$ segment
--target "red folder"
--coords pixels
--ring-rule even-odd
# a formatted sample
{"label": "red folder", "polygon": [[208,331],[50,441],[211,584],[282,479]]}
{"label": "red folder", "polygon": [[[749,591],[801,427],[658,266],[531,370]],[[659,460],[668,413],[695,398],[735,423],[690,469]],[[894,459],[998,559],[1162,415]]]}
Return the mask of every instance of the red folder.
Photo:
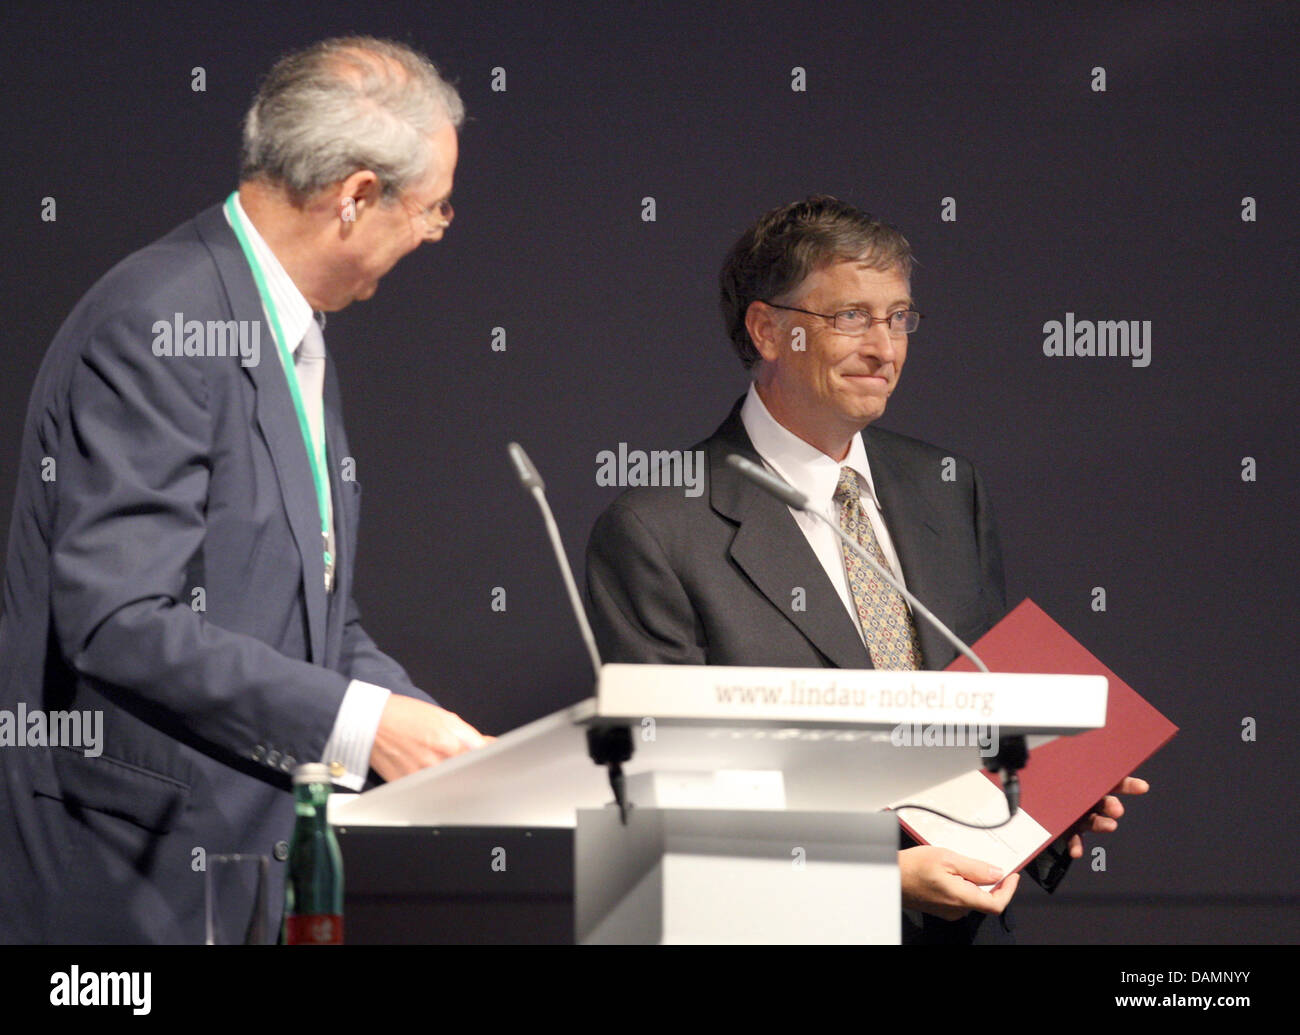
{"label": "red folder", "polygon": [[[1106,724],[1103,728],[1057,739],[1032,751],[1026,767],[1020,771],[1022,809],[1052,834],[1026,862],[1094,809],[1099,801],[1172,738],[1178,729],[1030,600],[1026,599],[971,647],[992,672],[1104,675],[1108,681]],[[975,671],[974,665],[962,655],[947,668],[951,671]],[[1001,783],[993,774],[985,774],[995,783]]]}

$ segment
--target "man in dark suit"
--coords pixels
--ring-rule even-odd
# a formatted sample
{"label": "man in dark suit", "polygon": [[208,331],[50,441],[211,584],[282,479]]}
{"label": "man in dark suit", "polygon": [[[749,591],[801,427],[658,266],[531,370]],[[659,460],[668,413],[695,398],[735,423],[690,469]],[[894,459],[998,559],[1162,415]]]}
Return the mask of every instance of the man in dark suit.
{"label": "man in dark suit", "polygon": [[[605,662],[943,669],[956,655],[946,639],[924,620],[915,620],[901,595],[857,560],[820,521],[790,509],[739,475],[725,460],[734,452],[770,469],[798,488],[885,564],[962,639],[970,642],[992,627],[1007,611],[1000,545],[983,482],[970,462],[914,439],[868,426],[882,415],[906,361],[908,338],[922,319],[912,306],[910,247],[900,233],[833,198],[817,196],[767,213],[736,242],[721,273],[722,308],[732,343],[755,380],[717,431],[701,445],[708,474],[708,491],[694,499],[673,488],[636,488],[622,495],[598,520],[589,543],[587,574],[594,630]],[[979,887],[1003,876],[986,863],[933,847],[911,847],[898,854],[906,915],[905,941],[1006,941],[1010,925],[981,921],[1002,914],[1018,883],[1014,874],[991,893]],[[1111,829],[1119,802],[1109,798],[1092,829]],[[1077,847],[1057,853],[1054,881]]]}
{"label": "man in dark suit", "polygon": [[[45,735],[0,751],[0,941],[200,942],[204,932],[204,861],[208,852],[269,855],[270,938],[281,912],[287,840],[293,826],[292,770],[301,762],[326,761],[337,784],[357,790],[368,780],[396,778],[483,743],[475,729],[436,705],[363,631],[352,594],[360,493],[318,315],[374,295],[380,277],[424,240],[439,240],[449,223],[461,101],[426,58],[403,46],[366,37],[327,41],[282,59],[268,75],[246,119],[241,187],[227,199],[116,266],[82,299],[56,335],[39,372],[26,420],[0,624],[0,717],[77,715],[102,719],[99,743],[60,743],[51,717]],[[251,888],[229,913],[248,916]]]}

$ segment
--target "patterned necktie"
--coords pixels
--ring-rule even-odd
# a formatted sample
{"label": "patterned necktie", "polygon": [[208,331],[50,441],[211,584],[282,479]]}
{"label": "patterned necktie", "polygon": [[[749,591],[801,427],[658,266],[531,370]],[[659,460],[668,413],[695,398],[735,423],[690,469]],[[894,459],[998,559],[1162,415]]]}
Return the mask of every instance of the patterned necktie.
{"label": "patterned necktie", "polygon": [[[849,585],[873,666],[882,670],[914,670],[920,668],[922,657],[915,624],[902,596],[855,553],[847,548],[842,551]],[[895,574],[880,549],[873,527],[861,504],[858,473],[851,468],[843,467],[833,499],[838,504],[839,522],[845,534],[858,543],[890,573]]]}
{"label": "patterned necktie", "polygon": [[323,413],[323,391],[326,357],[323,335],[315,317],[310,320],[302,340],[295,352],[295,369],[302,401],[306,412],[313,445],[320,463],[322,476],[327,479],[324,488],[328,504],[326,518],[328,530],[323,537],[323,548],[332,560],[326,565],[325,586],[327,592],[333,589],[335,548],[332,503],[325,460]]}

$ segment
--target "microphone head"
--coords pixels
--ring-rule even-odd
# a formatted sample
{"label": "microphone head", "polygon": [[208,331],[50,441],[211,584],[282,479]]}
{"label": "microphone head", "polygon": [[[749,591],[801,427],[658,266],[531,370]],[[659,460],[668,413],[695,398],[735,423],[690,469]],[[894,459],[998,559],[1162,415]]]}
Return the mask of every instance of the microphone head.
{"label": "microphone head", "polygon": [[526,490],[531,491],[535,489],[544,490],[544,483],[540,475],[523,448],[516,442],[511,441],[508,445],[508,453],[521,483]]}
{"label": "microphone head", "polygon": [[731,452],[725,459],[728,464],[751,480],[756,480],[756,476],[762,473],[766,473],[763,469],[746,458]]}
{"label": "microphone head", "polygon": [[749,480],[789,506],[797,510],[806,510],[808,505],[807,497],[791,486],[781,478],[740,455],[732,453],[727,456],[727,463]]}

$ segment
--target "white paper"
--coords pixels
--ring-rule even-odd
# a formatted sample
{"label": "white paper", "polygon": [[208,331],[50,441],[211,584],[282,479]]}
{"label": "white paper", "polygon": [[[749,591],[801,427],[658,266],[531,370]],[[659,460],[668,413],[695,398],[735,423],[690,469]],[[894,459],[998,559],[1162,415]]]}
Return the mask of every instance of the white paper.
{"label": "white paper", "polygon": [[[1021,808],[1007,825],[991,830],[971,829],[917,809],[905,809],[898,814],[927,843],[949,849],[965,856],[990,863],[1009,874],[1033,856],[1039,847],[1050,839],[1050,833]],[[966,821],[979,824],[997,823],[1008,816],[1004,793],[979,770],[972,771],[904,799],[907,804],[925,805]],[[905,803],[899,800],[891,808]]]}

